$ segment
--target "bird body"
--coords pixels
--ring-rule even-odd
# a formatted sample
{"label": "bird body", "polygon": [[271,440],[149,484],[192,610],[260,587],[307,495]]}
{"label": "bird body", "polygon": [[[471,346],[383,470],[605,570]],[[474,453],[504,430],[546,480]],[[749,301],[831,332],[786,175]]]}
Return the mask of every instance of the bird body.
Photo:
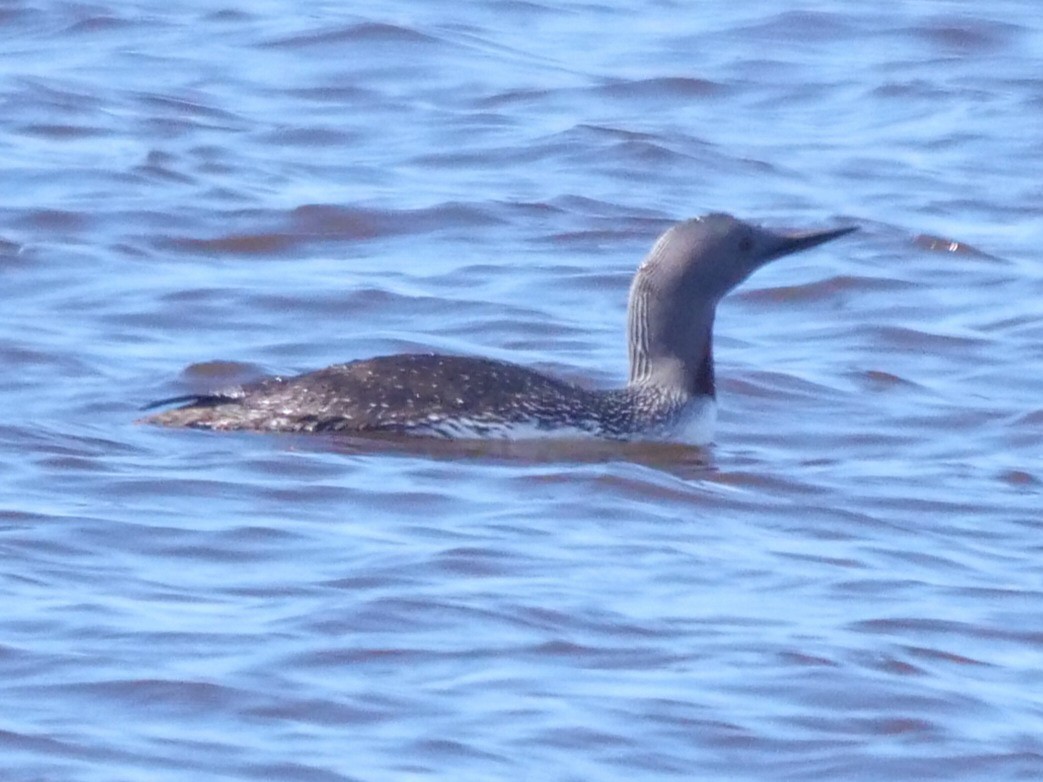
{"label": "bird body", "polygon": [[212,429],[305,432],[383,433],[460,438],[520,437],[578,435],[618,439],[673,439],[703,444],[711,438],[716,409],[712,332],[716,305],[725,294],[767,261],[839,237],[854,228],[786,235],[773,233],[719,213],[677,224],[661,236],[639,268],[631,286],[628,310],[629,381],[622,389],[592,390],[513,363],[482,358],[429,354],[401,354],[354,361],[287,378],[269,377],[224,392],[164,400],[153,406],[182,402],[181,406],[142,419],[149,424]]}

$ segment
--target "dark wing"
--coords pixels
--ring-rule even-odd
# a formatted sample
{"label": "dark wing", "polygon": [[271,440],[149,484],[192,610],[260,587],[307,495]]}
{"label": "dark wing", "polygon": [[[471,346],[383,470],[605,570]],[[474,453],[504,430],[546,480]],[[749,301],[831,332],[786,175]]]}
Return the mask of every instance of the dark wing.
{"label": "dark wing", "polygon": [[211,406],[225,403],[235,398],[234,394],[226,394],[217,393],[213,394],[191,394],[165,398],[151,402],[141,407],[140,411],[148,411],[172,405],[193,406]]}
{"label": "dark wing", "polygon": [[443,420],[462,418],[511,422],[539,416],[540,411],[559,408],[563,400],[573,400],[589,392],[518,365],[487,359],[426,354],[403,354],[356,361],[289,378],[267,378],[241,387],[228,395],[215,394],[188,398],[187,405],[143,419],[152,424],[220,429],[244,429],[290,431],[404,431],[429,426]]}

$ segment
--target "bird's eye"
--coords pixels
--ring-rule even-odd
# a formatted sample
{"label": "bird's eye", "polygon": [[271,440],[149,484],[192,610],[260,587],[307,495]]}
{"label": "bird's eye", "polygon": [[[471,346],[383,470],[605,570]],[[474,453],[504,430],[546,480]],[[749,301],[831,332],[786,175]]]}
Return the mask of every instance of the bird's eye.
{"label": "bird's eye", "polygon": [[750,252],[753,247],[753,240],[749,237],[741,237],[739,244],[739,248],[741,252],[746,253]]}

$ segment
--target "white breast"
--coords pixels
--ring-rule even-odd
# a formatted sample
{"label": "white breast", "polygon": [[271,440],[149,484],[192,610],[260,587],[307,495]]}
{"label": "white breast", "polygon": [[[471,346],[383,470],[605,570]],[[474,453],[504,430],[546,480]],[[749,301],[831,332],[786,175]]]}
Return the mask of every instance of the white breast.
{"label": "white breast", "polygon": [[662,439],[694,445],[705,445],[712,442],[717,419],[717,404],[713,397],[706,396],[694,399],[687,403],[683,412],[671,429]]}
{"label": "white breast", "polygon": [[[412,433],[452,439],[532,440],[539,439],[599,438],[597,423],[592,420],[578,424],[549,427],[541,426],[534,421],[507,422],[490,417],[480,418],[431,416],[426,420],[411,427]],[[717,415],[716,401],[710,397],[700,397],[686,402],[682,411],[671,423],[648,431],[634,433],[623,438],[634,442],[647,441],[677,442],[692,445],[705,445],[712,441]]]}

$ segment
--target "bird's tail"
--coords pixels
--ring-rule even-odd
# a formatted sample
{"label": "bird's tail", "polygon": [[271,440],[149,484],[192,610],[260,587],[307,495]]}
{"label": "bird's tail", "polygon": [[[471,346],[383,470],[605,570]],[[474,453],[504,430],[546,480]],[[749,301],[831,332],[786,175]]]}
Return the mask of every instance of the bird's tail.
{"label": "bird's tail", "polygon": [[172,427],[214,428],[218,418],[223,416],[216,415],[218,408],[228,405],[235,405],[238,400],[234,395],[215,393],[217,394],[192,394],[166,398],[152,402],[142,407],[141,411],[149,411],[172,405],[179,405],[172,409],[140,418],[137,423],[151,424]]}

